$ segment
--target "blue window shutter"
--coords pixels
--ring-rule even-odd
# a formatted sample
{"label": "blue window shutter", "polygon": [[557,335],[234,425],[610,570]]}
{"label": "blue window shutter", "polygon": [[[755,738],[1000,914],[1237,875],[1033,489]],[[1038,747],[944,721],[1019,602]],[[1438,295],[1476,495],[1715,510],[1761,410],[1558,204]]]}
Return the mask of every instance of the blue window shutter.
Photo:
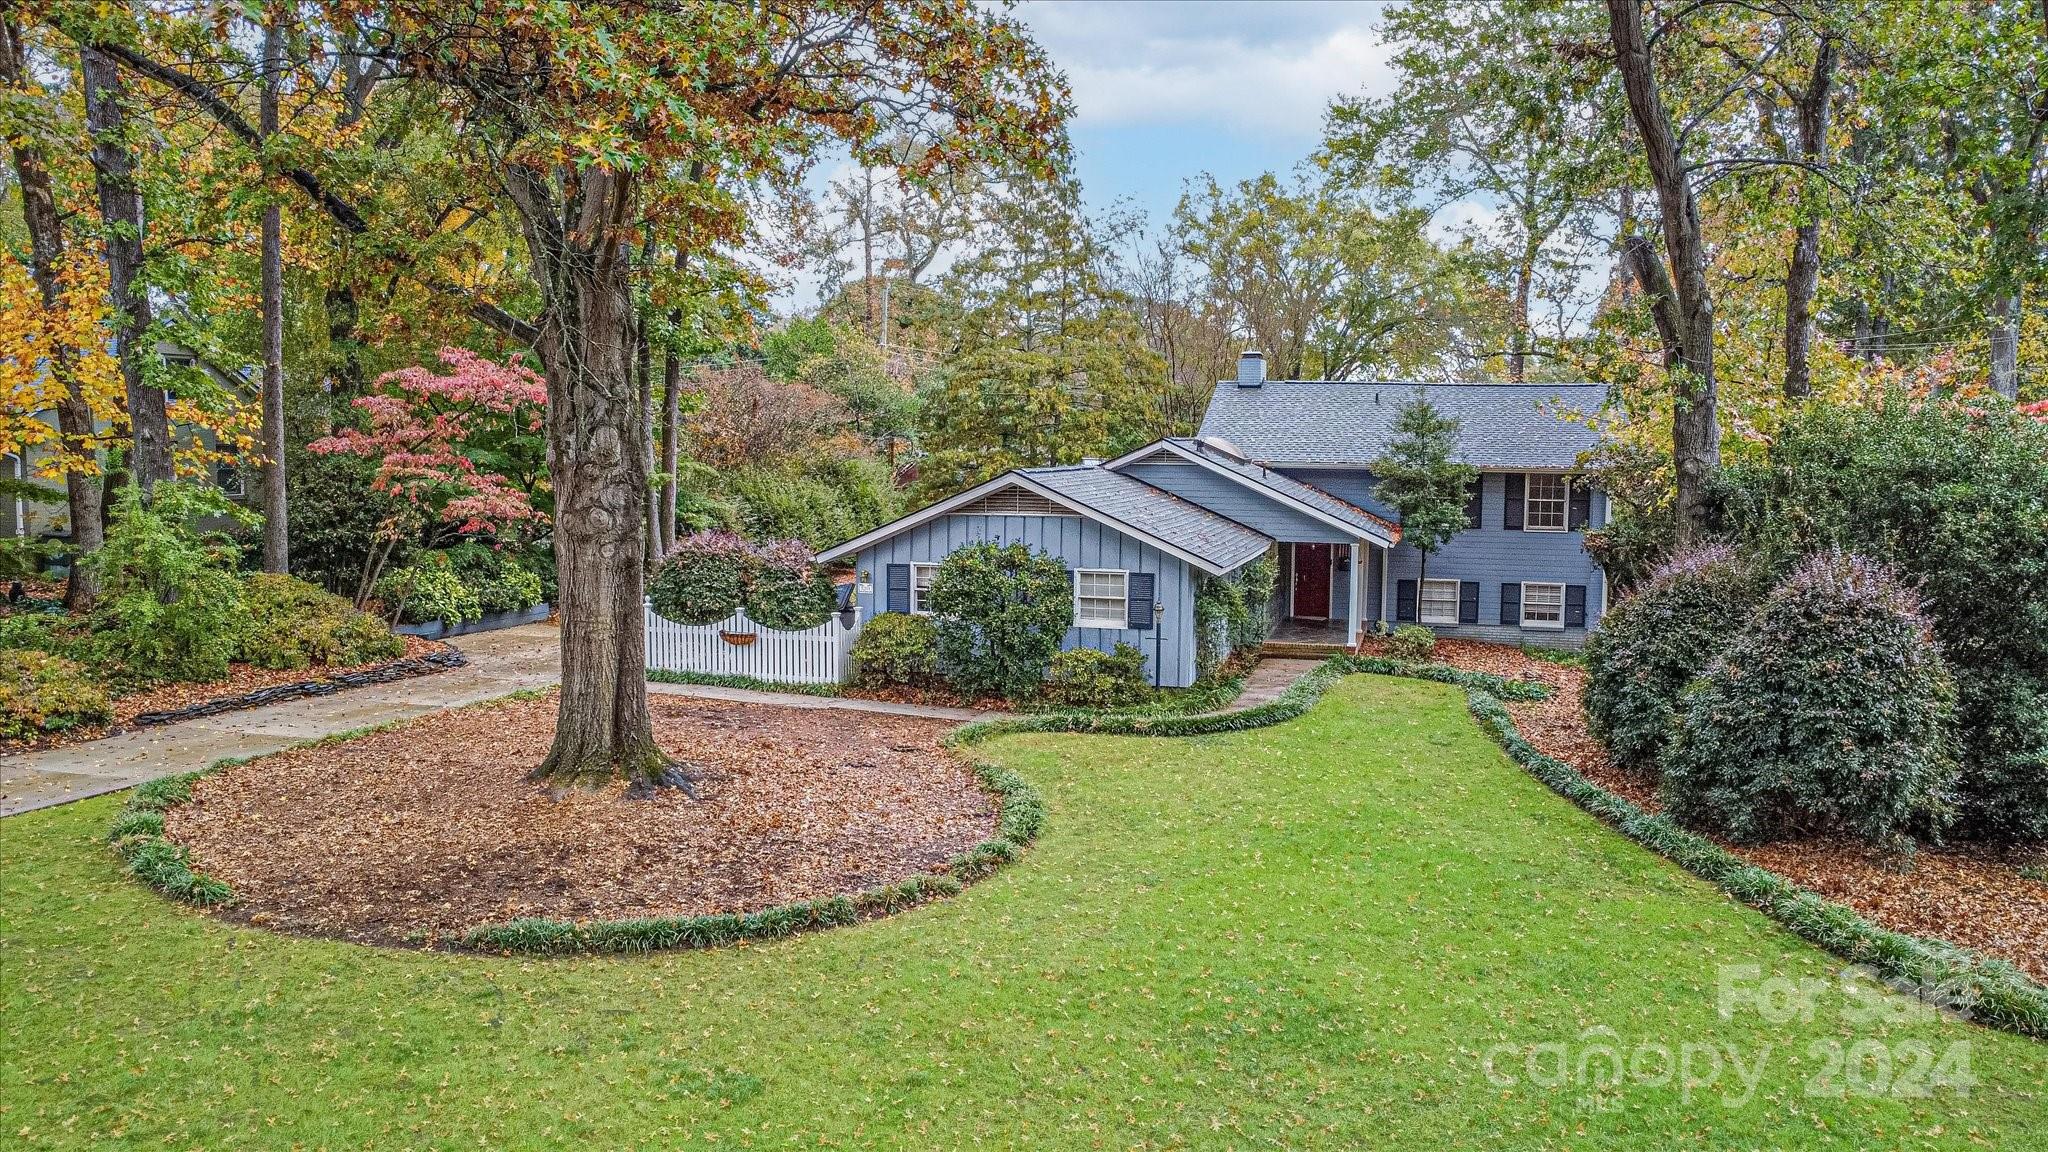
{"label": "blue window shutter", "polygon": [[1396,622],[1415,622],[1417,618],[1418,582],[1412,579],[1397,580],[1396,603]]}
{"label": "blue window shutter", "polygon": [[1499,621],[1502,625],[1519,625],[1521,621],[1521,609],[1520,605],[1521,585],[1517,582],[1506,582],[1501,585],[1501,605]]}
{"label": "blue window shutter", "polygon": [[1127,623],[1130,629],[1149,629],[1153,627],[1156,584],[1156,575],[1151,573],[1133,572],[1128,574]]}
{"label": "blue window shutter", "polygon": [[1526,476],[1521,473],[1511,473],[1505,476],[1506,485],[1503,524],[1503,528],[1511,530],[1522,530],[1524,526],[1524,504],[1526,488]]}
{"label": "blue window shutter", "polygon": [[1565,594],[1564,622],[1567,627],[1584,627],[1586,623],[1587,595],[1587,585],[1566,585]]}
{"label": "blue window shutter", "polygon": [[1568,529],[1573,530],[1581,530],[1588,526],[1590,518],[1591,484],[1583,477],[1573,477],[1570,481],[1568,505]]}
{"label": "blue window shutter", "polygon": [[1475,581],[1462,581],[1459,586],[1459,624],[1477,624],[1479,620],[1479,583]]}
{"label": "blue window shutter", "polygon": [[911,570],[909,564],[891,564],[886,567],[887,591],[886,610],[890,612],[909,613],[911,609],[910,597],[911,589]]}
{"label": "blue window shutter", "polygon": [[1471,529],[1479,529],[1483,527],[1483,478],[1475,475],[1468,489],[1466,507],[1466,528]]}

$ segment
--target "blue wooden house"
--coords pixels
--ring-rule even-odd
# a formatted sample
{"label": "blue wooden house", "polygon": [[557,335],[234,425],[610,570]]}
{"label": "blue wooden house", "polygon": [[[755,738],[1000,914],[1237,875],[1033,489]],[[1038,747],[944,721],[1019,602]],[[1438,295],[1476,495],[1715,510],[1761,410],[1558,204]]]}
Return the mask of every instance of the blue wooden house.
{"label": "blue wooden house", "polygon": [[1582,547],[1583,531],[1605,522],[1605,497],[1576,471],[1580,455],[1597,442],[1596,418],[1607,396],[1603,385],[1439,384],[1419,389],[1436,409],[1460,420],[1459,457],[1481,471],[1467,508],[1469,527],[1430,557],[1425,580],[1419,552],[1402,543],[1398,517],[1374,499],[1371,466],[1391,441],[1397,411],[1419,392],[1413,383],[1267,380],[1259,353],[1246,353],[1235,378],[1217,385],[1198,437],[1162,439],[1112,461],[1015,470],[821,553],[821,561],[853,559],[862,621],[882,611],[921,613],[923,593],[946,554],[971,541],[1023,542],[1062,561],[1074,576],[1075,618],[1065,645],[1106,650],[1123,641],[1144,650],[1154,683],[1184,687],[1196,679],[1195,594],[1201,580],[1232,579],[1258,558],[1276,553],[1280,575],[1270,607],[1277,643],[1336,651],[1376,625],[1416,622],[1449,636],[1575,648],[1606,605],[1605,577]]}

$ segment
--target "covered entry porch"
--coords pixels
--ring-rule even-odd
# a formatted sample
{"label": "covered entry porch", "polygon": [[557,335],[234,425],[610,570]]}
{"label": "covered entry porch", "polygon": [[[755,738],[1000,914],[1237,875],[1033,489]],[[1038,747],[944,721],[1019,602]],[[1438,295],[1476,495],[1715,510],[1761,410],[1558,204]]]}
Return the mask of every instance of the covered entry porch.
{"label": "covered entry porch", "polygon": [[1273,627],[1266,646],[1269,655],[1327,654],[1354,648],[1363,632],[1381,619],[1382,590],[1386,568],[1386,548],[1360,538],[1347,543],[1315,541],[1281,541],[1278,546],[1279,574],[1271,607]]}

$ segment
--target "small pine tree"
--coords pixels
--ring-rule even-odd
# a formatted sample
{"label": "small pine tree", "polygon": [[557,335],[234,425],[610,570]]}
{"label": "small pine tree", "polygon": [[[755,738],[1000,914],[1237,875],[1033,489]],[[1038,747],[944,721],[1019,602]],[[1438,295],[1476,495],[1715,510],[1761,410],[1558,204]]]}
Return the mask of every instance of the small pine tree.
{"label": "small pine tree", "polygon": [[1423,557],[1418,579],[1425,578],[1429,556],[1467,526],[1466,505],[1470,485],[1477,479],[1478,469],[1455,460],[1459,420],[1442,415],[1418,388],[1415,398],[1402,406],[1395,424],[1396,436],[1373,466],[1376,481],[1375,496],[1399,514],[1403,541],[1415,547]]}

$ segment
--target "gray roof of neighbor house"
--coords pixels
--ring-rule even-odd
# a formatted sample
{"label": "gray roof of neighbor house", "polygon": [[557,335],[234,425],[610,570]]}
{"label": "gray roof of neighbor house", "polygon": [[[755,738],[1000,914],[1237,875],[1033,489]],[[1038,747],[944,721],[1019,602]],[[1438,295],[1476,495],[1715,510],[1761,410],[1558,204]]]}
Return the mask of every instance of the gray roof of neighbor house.
{"label": "gray roof of neighbor house", "polygon": [[1095,465],[1025,468],[1018,473],[1056,494],[1130,528],[1163,541],[1204,560],[1217,569],[1227,571],[1262,555],[1272,540],[1264,534],[1134,478]]}
{"label": "gray roof of neighbor house", "polygon": [[1398,522],[1375,514],[1310,484],[1304,483],[1233,455],[1215,445],[1188,438],[1169,438],[1169,442],[1191,451],[1216,464],[1259,485],[1309,505],[1351,526],[1373,534],[1388,534],[1397,542],[1401,533]]}
{"label": "gray roof of neighbor house", "polygon": [[1598,443],[1598,429],[1590,424],[1608,397],[1605,384],[1510,384],[1470,383],[1419,385],[1413,383],[1268,380],[1253,388],[1227,380],[1216,385],[1200,430],[1201,437],[1219,437],[1249,460],[1276,465],[1370,465],[1388,446],[1400,407],[1420,393],[1442,414],[1460,420],[1458,458],[1481,468],[1571,469],[1580,454]]}

